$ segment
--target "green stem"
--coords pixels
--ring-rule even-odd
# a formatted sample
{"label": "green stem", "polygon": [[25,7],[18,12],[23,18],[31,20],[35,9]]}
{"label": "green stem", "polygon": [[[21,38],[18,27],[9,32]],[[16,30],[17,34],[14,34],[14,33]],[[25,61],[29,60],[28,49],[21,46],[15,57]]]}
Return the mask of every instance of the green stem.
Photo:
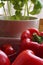
{"label": "green stem", "polygon": [[10,16],[11,16],[11,12],[10,14],[11,9],[11,5],[10,1],[7,1],[8,11]]}
{"label": "green stem", "polygon": [[33,35],[33,39],[32,37],[33,41],[40,43],[42,42],[42,40],[40,36],[38,36],[35,32]]}
{"label": "green stem", "polygon": [[28,1],[27,4],[27,16],[29,16],[28,4]]}
{"label": "green stem", "polygon": [[[7,16],[6,11],[4,6],[3,4],[3,8],[5,16]],[[2,3],[3,3],[3,2],[2,1]]]}
{"label": "green stem", "polygon": [[25,3],[24,14],[24,18],[26,14],[26,5]]}
{"label": "green stem", "polygon": [[29,13],[32,3],[31,1],[29,8],[28,5],[28,1],[27,3],[27,16],[29,16]]}

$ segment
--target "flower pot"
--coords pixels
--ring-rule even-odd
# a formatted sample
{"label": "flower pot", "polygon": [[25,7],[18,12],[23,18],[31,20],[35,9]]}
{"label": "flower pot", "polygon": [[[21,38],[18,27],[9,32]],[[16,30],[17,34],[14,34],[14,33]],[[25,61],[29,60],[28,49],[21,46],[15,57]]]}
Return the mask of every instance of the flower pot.
{"label": "flower pot", "polygon": [[10,20],[9,18],[9,20],[4,17],[5,16],[0,16],[0,36],[3,37],[9,37],[20,38],[21,35],[23,31],[24,31],[29,28],[35,28],[39,29],[39,19],[34,17],[31,18],[27,20]]}

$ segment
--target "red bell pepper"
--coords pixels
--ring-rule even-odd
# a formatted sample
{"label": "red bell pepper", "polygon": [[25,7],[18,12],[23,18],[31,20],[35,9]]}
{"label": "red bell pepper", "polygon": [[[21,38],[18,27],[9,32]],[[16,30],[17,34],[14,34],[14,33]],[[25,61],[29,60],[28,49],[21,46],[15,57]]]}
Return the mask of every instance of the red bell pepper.
{"label": "red bell pepper", "polygon": [[30,38],[31,39],[33,34],[36,33],[38,34],[36,35],[40,35],[39,31],[38,30],[34,28],[31,28],[26,30],[22,33],[21,38],[22,40],[28,38]]}
{"label": "red bell pepper", "polygon": [[39,44],[37,42],[29,41],[27,37],[26,39],[23,40],[20,45],[20,52],[27,49],[33,50],[36,55],[38,55],[39,51]]}
{"label": "red bell pepper", "polygon": [[2,49],[4,53],[5,52],[9,58],[11,62],[16,58],[16,51],[10,43],[6,43],[1,46],[1,51]]}
{"label": "red bell pepper", "polygon": [[[36,55],[38,55],[38,56],[43,58],[43,33],[39,32],[37,29],[33,28],[32,28],[30,29],[29,29],[23,32],[21,36],[21,39],[20,50],[21,51],[28,49],[33,50]],[[28,31],[28,32],[27,33],[27,31]]]}
{"label": "red bell pepper", "polygon": [[8,57],[4,52],[0,50],[0,65],[11,65],[10,61]]}
{"label": "red bell pepper", "polygon": [[43,38],[43,32],[40,32],[40,36],[42,36]]}
{"label": "red bell pepper", "polygon": [[7,55],[11,55],[15,53],[15,51],[13,47],[10,43],[6,43],[8,44],[4,44],[2,45],[2,49]]}
{"label": "red bell pepper", "polygon": [[35,55],[33,51],[31,50],[26,50],[22,52],[21,52],[17,57],[12,64],[13,65],[43,65],[43,59]]}

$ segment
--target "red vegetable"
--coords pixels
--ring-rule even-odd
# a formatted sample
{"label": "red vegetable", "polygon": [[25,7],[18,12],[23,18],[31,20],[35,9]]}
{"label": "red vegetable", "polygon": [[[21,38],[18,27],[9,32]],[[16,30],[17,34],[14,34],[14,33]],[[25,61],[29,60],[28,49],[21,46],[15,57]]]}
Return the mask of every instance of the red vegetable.
{"label": "red vegetable", "polygon": [[14,54],[15,52],[15,51],[11,44],[4,44],[2,47],[3,51],[8,55]]}
{"label": "red vegetable", "polygon": [[23,40],[20,45],[20,52],[27,49],[33,50],[36,55],[38,55],[39,48],[39,44],[36,42],[31,41],[27,38]]}
{"label": "red vegetable", "polygon": [[13,65],[43,65],[43,59],[35,55],[33,51],[31,50],[26,50],[22,52],[21,52],[17,57],[12,64]]}
{"label": "red vegetable", "polygon": [[43,36],[43,32],[40,32],[40,36]]}
{"label": "red vegetable", "polygon": [[21,40],[28,38],[31,38],[31,34],[29,30],[27,30],[23,32],[21,38]]}
{"label": "red vegetable", "polygon": [[[20,51],[27,50],[25,49],[30,49],[34,51],[35,54],[43,58],[43,37],[42,33],[41,33],[37,30],[33,28],[27,30],[31,33],[28,33],[31,35],[27,35],[26,39],[25,36],[27,33],[23,34],[25,32],[22,33],[21,38]],[[24,37],[23,38],[23,36],[24,36]],[[28,39],[29,39],[29,40],[28,41]]]}
{"label": "red vegetable", "polygon": [[40,45],[38,51],[39,51],[38,56],[42,58],[43,58],[43,43],[41,44]]}
{"label": "red vegetable", "polygon": [[10,61],[7,56],[4,52],[0,50],[0,65],[10,65]]}
{"label": "red vegetable", "polygon": [[40,35],[40,31],[39,33],[38,29],[34,28],[29,28],[28,31],[30,31],[31,35],[35,34],[33,33],[37,33],[37,35]]}
{"label": "red vegetable", "polygon": [[3,44],[2,49],[7,55],[9,58],[11,62],[16,58],[16,51],[11,44]]}
{"label": "red vegetable", "polygon": [[38,30],[34,28],[29,28],[31,29],[28,29],[22,33],[21,38],[22,40],[26,38],[30,38],[31,39],[33,34],[35,33],[39,35],[40,35],[39,31]]}

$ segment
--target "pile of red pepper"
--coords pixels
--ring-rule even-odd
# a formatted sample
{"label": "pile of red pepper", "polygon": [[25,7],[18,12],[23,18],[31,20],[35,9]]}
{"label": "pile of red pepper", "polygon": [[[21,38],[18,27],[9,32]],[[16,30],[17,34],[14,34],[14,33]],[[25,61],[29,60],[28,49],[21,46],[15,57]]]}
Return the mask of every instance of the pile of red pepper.
{"label": "pile of red pepper", "polygon": [[43,32],[39,32],[37,29],[33,28],[29,29],[28,29],[22,33],[21,38],[20,51],[21,52],[17,57],[13,64],[11,65],[43,65]]}
{"label": "pile of red pepper", "polygon": [[[1,50],[0,50],[0,58],[1,60],[0,60],[0,65],[43,65],[43,32],[39,32],[37,29],[34,28],[31,28],[26,30],[22,33],[22,35],[21,35],[21,40],[20,41],[19,49],[18,50],[19,52],[18,53],[17,56],[16,55],[15,53],[16,53],[16,51],[11,44],[4,44],[1,48]],[[12,61],[12,58],[14,60],[12,63],[10,61]],[[16,58],[15,57],[16,57]],[[14,58],[15,58],[15,59]]]}

